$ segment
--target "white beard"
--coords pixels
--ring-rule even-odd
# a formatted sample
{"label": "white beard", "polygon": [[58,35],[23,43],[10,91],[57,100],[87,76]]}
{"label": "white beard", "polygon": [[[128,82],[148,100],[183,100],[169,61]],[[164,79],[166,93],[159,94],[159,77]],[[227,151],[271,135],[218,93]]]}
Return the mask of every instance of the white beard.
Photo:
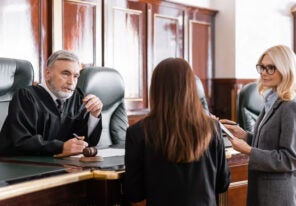
{"label": "white beard", "polygon": [[48,85],[50,88],[52,92],[58,99],[65,100],[69,98],[73,95],[74,91],[74,87],[73,89],[71,88],[73,91],[69,92],[64,92],[54,87],[54,85],[52,83],[52,79],[50,79],[48,83],[49,83]]}

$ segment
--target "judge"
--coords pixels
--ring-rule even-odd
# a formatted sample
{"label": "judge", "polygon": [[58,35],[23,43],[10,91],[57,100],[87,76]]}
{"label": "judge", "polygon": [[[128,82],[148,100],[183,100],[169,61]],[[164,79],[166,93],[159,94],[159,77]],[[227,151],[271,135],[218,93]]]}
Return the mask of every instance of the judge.
{"label": "judge", "polygon": [[[0,154],[19,154],[42,155],[54,155],[52,154],[67,155],[81,153],[84,148],[88,146],[95,146],[99,141],[102,129],[102,121],[101,117],[102,103],[97,96],[90,94],[86,96],[76,87],[81,67],[78,57],[70,51],[62,50],[52,53],[47,62],[47,67],[44,72],[44,76],[45,82],[35,86],[30,86],[20,89],[15,93],[9,106],[8,116],[5,121],[0,134]],[[78,137],[72,135],[77,133]]]}

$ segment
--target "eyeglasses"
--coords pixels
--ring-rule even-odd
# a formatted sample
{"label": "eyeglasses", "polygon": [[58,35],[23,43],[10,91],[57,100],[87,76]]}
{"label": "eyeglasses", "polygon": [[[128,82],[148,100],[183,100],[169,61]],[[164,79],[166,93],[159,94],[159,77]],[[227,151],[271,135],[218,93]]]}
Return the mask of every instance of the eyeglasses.
{"label": "eyeglasses", "polygon": [[260,74],[265,70],[267,74],[271,75],[274,74],[275,70],[277,69],[275,65],[267,64],[269,65],[257,64],[256,67],[257,72]]}

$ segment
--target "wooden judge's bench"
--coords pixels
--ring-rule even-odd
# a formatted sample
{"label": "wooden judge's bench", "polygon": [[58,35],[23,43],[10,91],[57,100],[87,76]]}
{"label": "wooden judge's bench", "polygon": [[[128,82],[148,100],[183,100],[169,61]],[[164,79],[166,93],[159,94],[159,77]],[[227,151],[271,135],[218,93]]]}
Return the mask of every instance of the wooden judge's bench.
{"label": "wooden judge's bench", "polygon": [[[122,187],[124,176],[124,161],[123,156],[119,157],[106,158],[106,162],[96,163],[81,163],[74,160],[62,160],[49,157],[0,157],[0,205],[11,206],[41,205],[44,206],[48,205],[61,206],[83,206],[87,205],[92,206],[98,205],[113,206],[129,206],[122,191]],[[231,170],[232,181],[227,192],[219,195],[218,200],[220,206],[242,206],[246,205],[247,182],[247,175],[248,157],[241,154],[234,154],[227,160]]]}

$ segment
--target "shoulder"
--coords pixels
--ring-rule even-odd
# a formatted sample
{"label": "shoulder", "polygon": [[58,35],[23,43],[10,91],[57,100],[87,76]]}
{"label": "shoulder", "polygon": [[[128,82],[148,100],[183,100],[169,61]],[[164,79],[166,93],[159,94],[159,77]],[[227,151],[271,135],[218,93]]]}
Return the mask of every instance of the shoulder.
{"label": "shoulder", "polygon": [[140,121],[128,127],[127,131],[131,133],[138,133],[142,131],[143,131],[143,122],[141,119]]}
{"label": "shoulder", "polygon": [[296,99],[294,99],[290,101],[283,101],[280,106],[280,108],[286,111],[296,111]]}
{"label": "shoulder", "polygon": [[32,98],[32,100],[41,101],[39,100],[49,101],[49,99],[52,99],[50,95],[46,90],[46,89],[39,85],[33,85],[24,88],[20,90],[23,96],[24,95],[28,95],[26,96]]}
{"label": "shoulder", "polygon": [[217,147],[221,147],[223,145],[224,147],[222,132],[222,130],[218,120],[213,119],[211,122],[212,135],[211,144],[213,146],[217,148]]}
{"label": "shoulder", "polygon": [[30,99],[35,95],[33,94],[39,91],[38,86],[26,86],[28,87],[24,87],[17,90],[14,95],[14,98],[18,98],[22,100],[26,99]]}
{"label": "shoulder", "polygon": [[144,133],[143,122],[142,120],[128,127],[126,135],[126,140],[129,141],[134,141],[139,142],[144,140]]}
{"label": "shoulder", "polygon": [[290,101],[285,101],[281,102],[280,106],[279,104],[279,109],[277,110],[279,110],[278,114],[280,115],[282,119],[286,120],[290,119],[291,121],[292,119],[295,120],[296,118],[296,114],[295,116],[296,110],[296,101],[295,99]]}

